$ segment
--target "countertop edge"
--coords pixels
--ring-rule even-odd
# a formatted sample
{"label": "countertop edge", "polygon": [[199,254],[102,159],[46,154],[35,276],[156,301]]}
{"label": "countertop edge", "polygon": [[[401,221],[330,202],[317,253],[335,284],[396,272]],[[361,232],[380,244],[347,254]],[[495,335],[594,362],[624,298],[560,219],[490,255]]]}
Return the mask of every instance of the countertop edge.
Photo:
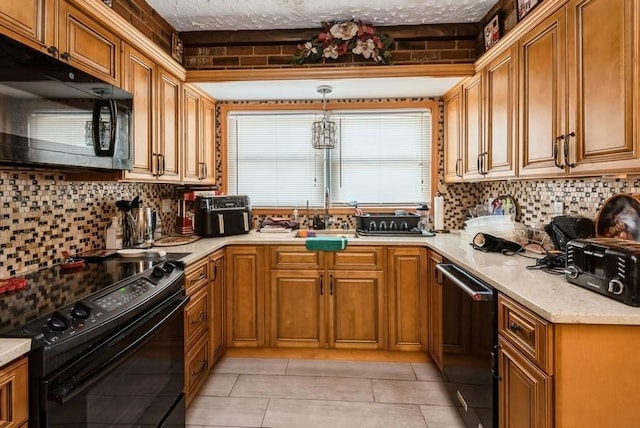
{"label": "countertop edge", "polygon": [[0,340],[0,367],[4,366],[16,359],[28,353],[31,349],[31,339],[11,338],[4,338]]}

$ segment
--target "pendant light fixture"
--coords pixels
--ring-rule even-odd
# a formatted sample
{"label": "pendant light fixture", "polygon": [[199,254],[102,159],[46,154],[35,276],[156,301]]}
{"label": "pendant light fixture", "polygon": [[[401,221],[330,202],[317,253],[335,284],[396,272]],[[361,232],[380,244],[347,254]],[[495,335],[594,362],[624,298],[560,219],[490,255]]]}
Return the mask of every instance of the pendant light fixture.
{"label": "pendant light fixture", "polygon": [[317,92],[322,94],[323,110],[323,115],[322,120],[313,123],[313,127],[312,144],[314,149],[333,149],[336,144],[336,136],[335,134],[336,126],[335,122],[329,120],[327,115],[326,106],[326,94],[332,93],[332,87],[327,85],[322,85],[317,87]]}

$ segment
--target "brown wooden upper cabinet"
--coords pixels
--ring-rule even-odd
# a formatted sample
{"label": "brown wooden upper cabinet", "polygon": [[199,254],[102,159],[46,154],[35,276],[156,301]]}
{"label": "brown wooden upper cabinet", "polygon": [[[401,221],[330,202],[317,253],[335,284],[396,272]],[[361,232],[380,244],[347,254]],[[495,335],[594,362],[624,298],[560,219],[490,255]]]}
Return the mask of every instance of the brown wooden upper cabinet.
{"label": "brown wooden upper cabinet", "polygon": [[462,86],[457,86],[444,96],[444,122],[445,131],[444,136],[445,140],[444,147],[444,181],[450,183],[462,181],[462,164],[463,150],[461,130],[462,112],[461,113]]}
{"label": "brown wooden upper cabinet", "polygon": [[451,91],[444,96],[445,134],[445,182],[455,182],[466,180],[479,180],[497,178],[512,178],[516,176],[517,158],[517,95],[516,48],[512,47],[501,54],[472,77],[465,80],[460,87]]}
{"label": "brown wooden upper cabinet", "polygon": [[215,146],[215,104],[211,99],[191,85],[185,85],[183,100],[184,135],[183,154],[183,168],[182,181],[186,183],[203,184],[215,184],[215,164],[214,160]]}
{"label": "brown wooden upper cabinet", "polygon": [[53,0],[3,0],[0,4],[0,31],[10,37],[46,53],[50,47],[54,45],[56,36],[55,35],[57,18],[56,15],[56,2]]}
{"label": "brown wooden upper cabinet", "polygon": [[64,1],[60,1],[59,10],[59,28],[57,50],[56,56],[60,59],[69,63],[76,67],[101,78],[117,86],[120,86],[120,71],[121,39],[113,33],[82,12]]}
{"label": "brown wooden upper cabinet", "polygon": [[129,45],[125,45],[123,88],[133,94],[133,107],[135,114],[133,120],[133,167],[131,171],[125,171],[123,177],[128,180],[180,182],[179,154],[180,146],[180,108],[181,84],[180,80],[156,65],[154,61]]}
{"label": "brown wooden upper cabinet", "polygon": [[638,171],[640,154],[638,129],[640,62],[639,4],[633,0],[573,0],[554,13],[524,36],[520,42],[521,104],[521,176],[594,175]]}
{"label": "brown wooden upper cabinet", "polygon": [[640,171],[640,135],[639,131],[640,109],[638,102],[640,94],[640,5],[637,0],[571,0],[567,7],[568,28],[569,124],[563,140],[569,147],[567,156],[564,162],[571,174]]}
{"label": "brown wooden upper cabinet", "polygon": [[3,0],[0,5],[0,27],[4,33],[30,46],[45,52],[82,70],[117,86],[120,86],[120,73],[121,39],[112,32],[75,7],[63,0]]}
{"label": "brown wooden upper cabinet", "polygon": [[566,10],[563,8],[550,16],[525,35],[519,42],[521,95],[520,112],[521,117],[520,126],[520,158],[519,175],[524,176],[557,174],[565,170],[559,152],[562,148],[557,139],[564,131],[564,121],[566,116],[565,81]]}

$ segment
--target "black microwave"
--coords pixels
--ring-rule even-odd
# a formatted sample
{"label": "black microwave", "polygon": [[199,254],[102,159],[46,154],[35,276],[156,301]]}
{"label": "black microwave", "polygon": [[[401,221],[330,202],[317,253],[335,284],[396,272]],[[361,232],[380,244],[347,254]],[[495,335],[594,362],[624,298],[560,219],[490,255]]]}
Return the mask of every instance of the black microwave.
{"label": "black microwave", "polygon": [[123,170],[132,168],[132,94],[77,69],[63,62],[0,34],[0,55],[3,59],[0,65],[0,164],[25,164],[37,166],[77,167],[104,170]]}

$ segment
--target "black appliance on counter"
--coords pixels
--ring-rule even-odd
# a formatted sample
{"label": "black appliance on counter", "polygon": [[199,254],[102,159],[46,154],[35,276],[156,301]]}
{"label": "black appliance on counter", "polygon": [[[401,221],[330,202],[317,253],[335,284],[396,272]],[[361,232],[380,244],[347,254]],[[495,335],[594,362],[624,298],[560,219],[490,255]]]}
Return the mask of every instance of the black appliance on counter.
{"label": "black appliance on counter", "polygon": [[0,122],[0,164],[21,164],[115,170],[131,169],[132,114],[133,96],[129,93],[75,68],[60,60],[4,36],[0,34],[0,56],[3,60],[0,69],[0,111],[5,113]]}
{"label": "black appliance on counter", "polygon": [[498,428],[498,383],[499,379],[497,317],[497,291],[483,281],[455,265],[445,260],[436,267],[442,288],[442,328],[443,346],[442,367],[443,379],[453,402],[460,403],[466,414],[463,418],[465,424],[470,428]]}
{"label": "black appliance on counter", "polygon": [[23,290],[4,296],[0,325],[3,332],[0,337],[20,337],[32,339],[29,354],[29,425],[33,427],[108,426],[137,427],[185,427],[184,378],[184,307],[188,301],[184,288],[184,269],[179,262],[156,257],[137,259],[110,259],[71,270],[61,270],[58,265],[26,276],[29,285]]}
{"label": "black appliance on counter", "polygon": [[423,235],[418,226],[420,219],[419,214],[401,212],[397,214],[393,213],[380,213],[372,214],[366,213],[356,215],[356,231],[358,235],[365,236],[411,236],[422,237]]}
{"label": "black appliance on counter", "polygon": [[640,306],[640,243],[616,238],[588,238],[586,239],[575,239],[567,243],[567,263],[565,273],[565,279],[569,282],[601,294],[628,305],[636,307]]}
{"label": "black appliance on counter", "polygon": [[251,215],[250,200],[248,196],[197,196],[195,201],[194,226],[195,234],[201,237],[215,237],[236,235],[248,233],[251,229],[252,218]]}

